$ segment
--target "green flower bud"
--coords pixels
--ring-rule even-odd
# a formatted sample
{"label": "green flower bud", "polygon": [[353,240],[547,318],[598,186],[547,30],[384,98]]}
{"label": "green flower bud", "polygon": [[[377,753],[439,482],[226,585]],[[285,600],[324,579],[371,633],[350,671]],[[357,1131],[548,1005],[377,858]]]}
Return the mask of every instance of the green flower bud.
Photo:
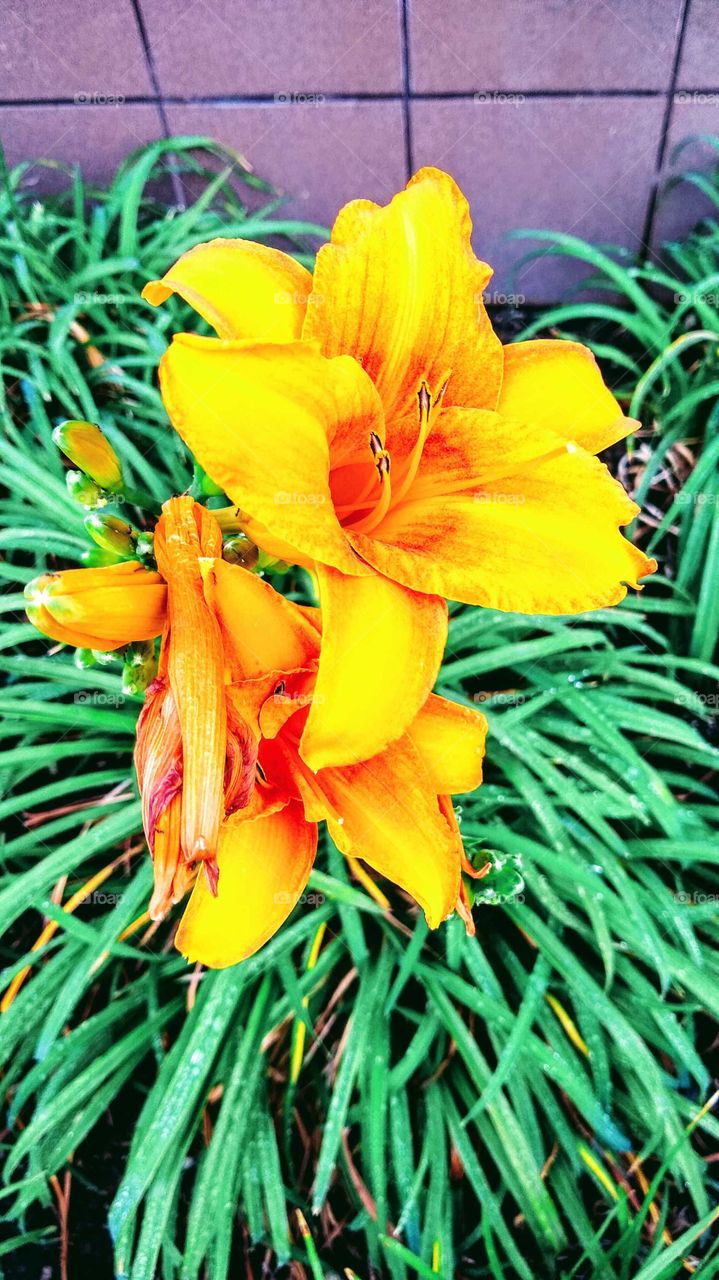
{"label": "green flower bud", "polygon": [[53,433],[54,441],[64,454],[83,472],[93,480],[102,488],[114,491],[121,489],[123,484],[121,464],[114,450],[98,426],[91,422],[80,420],[70,420],[57,427]]}
{"label": "green flower bud", "polygon": [[122,686],[123,692],[126,696],[138,696],[144,693],[157,674],[157,664],[154,641],[136,642],[128,646],[125,655]]}
{"label": "green flower bud", "polygon": [[122,656],[115,650],[111,651],[91,650],[92,654],[94,658],[99,665],[111,665],[116,662],[119,656]]}
{"label": "green flower bud", "polygon": [[137,535],[136,539],[135,550],[137,557],[146,562],[150,562],[154,568],[154,533],[147,531],[140,531]]}
{"label": "green flower bud", "polygon": [[95,665],[96,659],[92,650],[87,648],[76,648],[74,655],[74,663],[76,667],[82,670],[87,669]]}
{"label": "green flower bud", "polygon": [[275,557],[271,556],[264,552],[259,552],[258,567],[261,572],[269,572],[279,574],[284,574],[288,572],[292,566],[284,561]]}
{"label": "green flower bud", "polygon": [[114,553],[98,546],[94,546],[83,553],[81,557],[81,562],[83,566],[89,568],[106,567],[120,563],[122,558]]}
{"label": "green flower bud", "polygon": [[66,482],[68,491],[71,497],[81,505],[87,508],[97,508],[107,505],[109,498],[108,494],[95,483],[91,478],[80,471],[70,470],[66,474]]}
{"label": "green flower bud", "polygon": [[137,541],[137,531],[129,524],[116,516],[101,514],[94,512],[85,518],[84,523],[86,529],[98,547],[115,555],[124,558],[134,557]]}
{"label": "green flower bud", "polygon": [[251,571],[257,566],[259,559],[259,551],[256,545],[244,534],[238,534],[224,541],[222,556],[224,560],[231,564],[238,564]]}

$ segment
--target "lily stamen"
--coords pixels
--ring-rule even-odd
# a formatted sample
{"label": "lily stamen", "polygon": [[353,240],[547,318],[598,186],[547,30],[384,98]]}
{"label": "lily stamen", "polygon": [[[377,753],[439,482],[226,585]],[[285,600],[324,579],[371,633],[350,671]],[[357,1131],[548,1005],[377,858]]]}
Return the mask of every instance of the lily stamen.
{"label": "lily stamen", "polygon": [[440,407],[448,385],[450,374],[448,374],[441,385],[436,397],[432,398],[427,382],[423,380],[417,393],[419,412],[419,429],[416,442],[406,462],[406,468],[398,489],[395,493],[395,502],[401,501],[413,483],[419,468],[425,443],[430,433],[433,422],[432,417],[433,411]]}
{"label": "lily stamen", "polygon": [[[366,515],[348,525],[354,532],[366,533],[376,528],[387,513],[392,501],[392,490],[390,476],[391,461],[389,451],[383,446],[380,438],[376,432],[370,432],[370,448],[381,487],[380,497]],[[351,509],[353,513],[359,508],[365,505],[364,500],[366,489],[360,498],[353,503]]]}

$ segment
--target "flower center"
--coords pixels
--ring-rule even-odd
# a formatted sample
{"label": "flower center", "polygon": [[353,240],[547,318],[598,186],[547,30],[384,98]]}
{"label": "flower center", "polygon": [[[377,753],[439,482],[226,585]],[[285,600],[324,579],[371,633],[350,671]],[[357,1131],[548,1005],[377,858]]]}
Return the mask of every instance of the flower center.
{"label": "flower center", "polygon": [[[410,452],[398,459],[395,454],[395,469],[389,451],[378,434],[372,430],[369,436],[369,451],[374,465],[368,476],[366,464],[354,464],[360,478],[353,487],[348,474],[343,484],[345,501],[338,499],[335,504],[336,513],[344,527],[352,532],[366,534],[375,531],[390,509],[398,504],[409,492],[418,472],[424,448],[447,388],[450,372],[440,384],[438,392],[433,395],[426,379],[422,379],[417,392],[418,418],[417,433]],[[391,471],[395,477],[392,483],[390,476]]]}

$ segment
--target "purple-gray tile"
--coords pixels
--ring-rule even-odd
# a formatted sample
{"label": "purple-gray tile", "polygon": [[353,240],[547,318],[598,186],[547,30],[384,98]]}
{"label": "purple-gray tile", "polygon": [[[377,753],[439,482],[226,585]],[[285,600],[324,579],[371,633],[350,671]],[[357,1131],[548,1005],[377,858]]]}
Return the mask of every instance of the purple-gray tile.
{"label": "purple-gray tile", "polygon": [[663,89],[669,82],[682,0],[480,0],[410,0],[410,49],[413,90],[422,91],[475,91],[485,89]]}
{"label": "purple-gray tile", "polygon": [[267,94],[294,96],[321,93],[399,91],[402,83],[399,6],[396,0],[276,0],[254,0],[250,3],[239,3],[235,0],[180,0],[175,6],[164,0],[142,0],[151,48],[164,94],[196,97]]}
{"label": "purple-gray tile", "polygon": [[670,180],[673,175],[692,170],[708,173],[719,166],[719,148],[699,139],[699,135],[719,135],[719,93],[695,92],[684,90],[675,95],[669,129],[665,162],[654,224],[653,247],[656,254],[662,241],[686,235],[703,217],[711,213],[718,217],[716,206],[694,184],[671,185]]}
{"label": "purple-gray tile", "polygon": [[[476,252],[496,269],[490,291],[498,295],[514,294],[529,302],[550,300],[587,273],[569,259],[549,254],[547,245],[535,240],[507,240],[507,233],[520,228],[563,231],[595,242],[616,243],[635,249],[639,246],[653,175],[662,122],[663,102],[657,98],[528,99],[509,102],[500,98],[482,102],[465,101],[419,102],[413,103],[415,166],[432,164],[451,172],[465,191],[472,207]],[[542,256],[519,267],[520,258],[538,248]]]}
{"label": "purple-gray tile", "polygon": [[339,208],[350,199],[362,197],[385,203],[405,183],[402,109],[400,102],[326,102],[315,105],[279,103],[235,106],[168,105],[168,120],[171,132],[210,136],[244,155],[260,177],[265,178],[290,199],[285,209],[290,216],[330,226]]}
{"label": "purple-gray tile", "polygon": [[[84,176],[92,180],[106,182],[120,163],[135,147],[163,136],[158,111],[154,106],[125,104],[117,106],[97,105],[52,107],[46,106],[6,106],[0,108],[0,137],[10,166],[24,160],[44,158],[67,164],[80,164]],[[24,186],[34,183],[41,192],[67,186],[67,175],[55,169],[39,165],[30,170],[24,180]]]}
{"label": "purple-gray tile", "polygon": [[88,0],[4,0],[0,29],[0,96],[4,99],[36,99],[73,98],[80,95],[102,101],[122,95],[148,95],[152,89],[141,40],[131,0],[114,0],[109,4],[98,4]]}
{"label": "purple-gray tile", "polygon": [[715,0],[692,0],[689,8],[678,78],[679,88],[719,88],[719,14]]}

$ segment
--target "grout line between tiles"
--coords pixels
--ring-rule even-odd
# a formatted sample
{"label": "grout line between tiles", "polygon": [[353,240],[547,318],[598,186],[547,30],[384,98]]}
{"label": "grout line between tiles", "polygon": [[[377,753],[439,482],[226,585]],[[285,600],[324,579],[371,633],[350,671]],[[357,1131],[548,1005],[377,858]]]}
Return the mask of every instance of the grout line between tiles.
{"label": "grout line between tiles", "polygon": [[414,172],[414,144],[413,135],[410,52],[409,37],[409,8],[410,0],[399,0],[401,24],[402,74],[403,82],[402,103],[404,132],[406,177],[408,181]]}
{"label": "grout line between tiles", "polygon": [[[153,88],[153,95],[151,100],[157,107],[161,126],[164,137],[169,140],[171,136],[166,108],[166,102],[163,96],[158,72],[155,62],[150,41],[141,6],[141,0],[131,0],[133,10],[142,46],[149,77]],[[178,174],[174,171],[170,174],[174,199],[179,208],[184,208],[186,204],[183,188]]]}
{"label": "grout line between tiles", "polygon": [[642,262],[646,262],[650,252],[656,219],[660,187],[665,159],[674,104],[674,96],[677,89],[681,60],[688,23],[691,0],[683,0],[677,27],[677,35],[670,77],[666,92],[666,99],[656,160],[654,177],[648,198],[644,225],[642,235]]}
{"label": "grout line between tiles", "polygon": [[[248,105],[268,105],[287,109],[286,94],[227,95],[185,95],[163,94],[159,91],[148,95],[115,95],[115,105],[158,105],[163,116],[166,105],[195,105],[225,107]],[[483,98],[494,93],[512,98],[520,96],[524,100],[652,99],[671,99],[672,94],[678,91],[674,85],[671,90],[628,89],[516,90],[509,89],[481,90]],[[471,91],[410,91],[406,94],[401,92],[351,93],[312,93],[313,105],[318,101],[343,103],[425,101],[474,101],[476,95]],[[47,108],[81,105],[72,97],[49,97],[45,98],[0,98],[0,107],[32,107]],[[719,87],[684,88],[680,92],[701,95],[719,95]]]}

